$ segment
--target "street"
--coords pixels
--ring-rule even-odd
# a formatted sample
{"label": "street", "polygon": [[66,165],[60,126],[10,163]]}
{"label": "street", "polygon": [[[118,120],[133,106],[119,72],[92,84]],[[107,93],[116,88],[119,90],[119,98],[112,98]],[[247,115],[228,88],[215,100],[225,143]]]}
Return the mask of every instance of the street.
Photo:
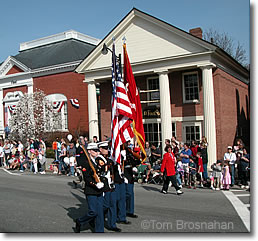
{"label": "street", "polygon": [[[120,224],[116,225],[124,232],[230,232],[247,232],[250,227],[250,193],[245,190],[234,190],[226,192],[222,191],[214,191],[210,189],[187,189],[183,188],[184,194],[180,196],[176,196],[174,187],[170,187],[168,194],[164,194],[160,193],[161,186],[152,184],[142,184],[135,183],[135,213],[139,216],[135,219],[127,217],[132,223],[128,225]],[[0,227],[0,232],[5,233],[14,232],[53,232],[64,233],[68,232],[73,233],[74,222],[73,220],[81,216],[87,210],[87,206],[84,194],[81,188],[74,189],[71,177],[49,174],[43,175],[26,172],[24,173],[7,171],[2,168],[0,170],[0,210],[1,214]],[[86,226],[81,232],[92,232],[91,228]],[[106,228],[104,232],[110,232]]]}

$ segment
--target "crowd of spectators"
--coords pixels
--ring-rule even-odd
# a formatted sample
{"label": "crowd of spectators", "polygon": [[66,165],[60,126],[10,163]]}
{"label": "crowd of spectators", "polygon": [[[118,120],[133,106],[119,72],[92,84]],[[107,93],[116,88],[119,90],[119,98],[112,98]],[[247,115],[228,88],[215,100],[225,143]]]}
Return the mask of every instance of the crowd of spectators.
{"label": "crowd of spectators", "polygon": [[[207,150],[208,144],[204,136],[200,142],[194,141],[190,144],[177,141],[173,136],[171,140],[165,139],[166,146],[171,146],[173,154],[175,158],[175,175],[177,184],[180,188],[184,187],[196,189],[197,187],[202,188],[205,186],[217,190],[223,189],[227,190],[237,184],[242,188],[249,188],[248,182],[250,181],[250,156],[247,149],[244,145],[241,139],[236,140],[235,146],[227,146],[223,160],[219,160],[208,168],[208,154]],[[0,165],[7,169],[23,172],[26,170],[35,173],[46,174],[46,146],[44,140],[39,140],[27,139],[25,146],[19,141],[0,140]],[[59,175],[76,176],[79,172],[76,167],[76,145],[82,144],[87,150],[88,141],[87,137],[80,136],[76,143],[67,141],[63,137],[60,141],[58,137],[51,146],[55,153],[55,157],[53,162],[50,166],[50,170],[55,174]],[[145,142],[146,161],[140,165],[135,171],[135,177],[136,181],[140,178],[141,182],[152,183],[161,183],[165,180],[161,172],[162,160],[162,153],[160,147],[153,143]],[[140,152],[140,148],[131,144],[129,146],[134,152]],[[97,137],[93,137],[93,142],[98,142]],[[211,170],[208,176],[208,169]]]}
{"label": "crowd of spectators", "polygon": [[[248,152],[241,139],[236,140],[236,144],[232,147],[232,146],[225,147],[225,153],[223,159],[211,164],[211,166],[208,166],[208,153],[207,149],[208,145],[207,140],[204,136],[199,143],[196,141],[192,141],[191,144],[178,142],[174,136],[171,140],[165,139],[165,146],[172,146],[172,151],[176,161],[175,166],[177,184],[180,188],[184,187],[196,189],[197,188],[209,187],[214,190],[228,190],[235,185],[238,185],[242,188],[250,189],[248,183],[250,180],[250,155]],[[162,174],[160,170],[162,163],[161,152],[160,148],[153,144],[146,142],[145,150],[147,155],[147,158],[145,162],[146,169],[140,168],[145,171],[147,179],[143,180],[147,183],[156,183],[158,174]],[[160,175],[159,184],[165,178]],[[153,173],[156,180],[153,180]]]}
{"label": "crowd of spectators", "polygon": [[45,155],[46,151],[46,146],[44,140],[39,140],[27,139],[26,143],[24,146],[21,141],[11,141],[7,139],[0,141],[0,165],[7,169],[12,170],[20,170],[20,172],[24,172],[25,170],[29,170],[35,174],[39,173],[41,174],[45,174],[46,166],[46,159]]}

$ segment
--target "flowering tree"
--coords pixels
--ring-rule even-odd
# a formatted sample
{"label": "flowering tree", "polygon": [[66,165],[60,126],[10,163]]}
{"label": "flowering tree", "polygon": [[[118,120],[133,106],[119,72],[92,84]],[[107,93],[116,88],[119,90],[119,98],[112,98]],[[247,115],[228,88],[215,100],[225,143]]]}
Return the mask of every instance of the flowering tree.
{"label": "flowering tree", "polygon": [[20,100],[16,106],[15,110],[12,115],[9,124],[11,130],[10,134],[10,138],[23,141],[24,143],[27,138],[40,139],[48,132],[52,132],[56,130],[59,125],[60,121],[60,117],[57,112],[53,108],[52,102],[48,101],[43,91],[39,90],[31,94],[25,94]]}

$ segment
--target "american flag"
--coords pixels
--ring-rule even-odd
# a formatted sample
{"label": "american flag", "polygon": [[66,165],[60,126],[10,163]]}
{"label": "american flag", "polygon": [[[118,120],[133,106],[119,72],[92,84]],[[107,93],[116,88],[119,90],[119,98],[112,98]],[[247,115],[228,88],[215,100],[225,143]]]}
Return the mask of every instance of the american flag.
{"label": "american flag", "polygon": [[112,142],[111,149],[111,158],[114,162],[121,163],[120,145],[124,143],[134,137],[134,134],[131,127],[132,121],[132,112],[130,103],[128,98],[126,89],[122,78],[117,59],[115,53],[115,46],[113,43],[112,64],[112,97],[111,104],[112,108],[111,123],[111,138]]}

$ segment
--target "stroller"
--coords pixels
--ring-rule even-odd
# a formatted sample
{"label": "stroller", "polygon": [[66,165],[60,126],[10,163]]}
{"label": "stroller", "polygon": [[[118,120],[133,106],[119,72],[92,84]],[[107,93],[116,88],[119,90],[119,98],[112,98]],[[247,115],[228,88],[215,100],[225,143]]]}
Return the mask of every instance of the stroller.
{"label": "stroller", "polygon": [[141,164],[137,167],[137,171],[136,172],[136,168],[134,172],[135,181],[139,183],[139,184],[143,183],[146,178],[146,174],[147,176],[146,172],[147,166],[146,164]]}

